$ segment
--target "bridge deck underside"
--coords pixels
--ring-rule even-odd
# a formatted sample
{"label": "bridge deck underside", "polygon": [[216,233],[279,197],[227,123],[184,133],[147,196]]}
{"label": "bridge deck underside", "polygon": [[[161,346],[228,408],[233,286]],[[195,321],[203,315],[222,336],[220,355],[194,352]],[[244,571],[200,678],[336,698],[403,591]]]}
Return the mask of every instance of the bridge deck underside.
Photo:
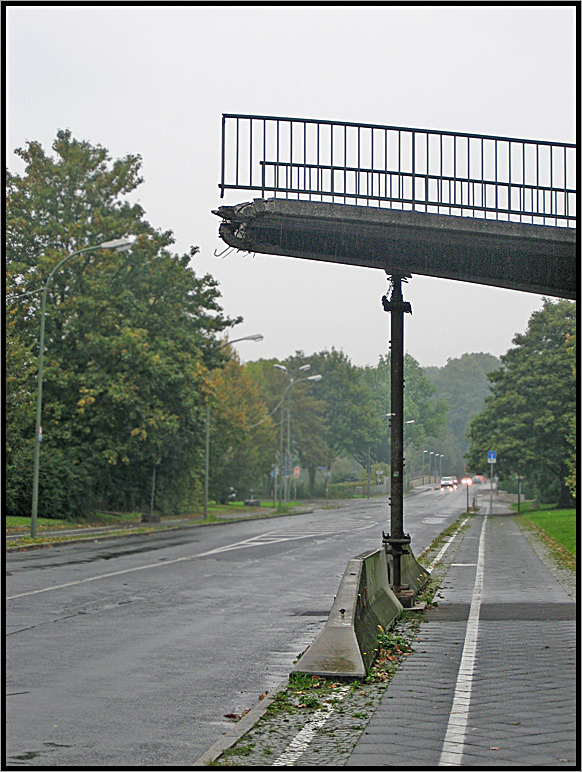
{"label": "bridge deck underside", "polygon": [[377,208],[274,198],[260,199],[234,206],[223,206],[213,212],[223,219],[218,233],[227,244],[241,250],[384,269],[389,273],[417,274],[470,282],[558,297],[575,299],[577,290],[577,250],[575,229]]}

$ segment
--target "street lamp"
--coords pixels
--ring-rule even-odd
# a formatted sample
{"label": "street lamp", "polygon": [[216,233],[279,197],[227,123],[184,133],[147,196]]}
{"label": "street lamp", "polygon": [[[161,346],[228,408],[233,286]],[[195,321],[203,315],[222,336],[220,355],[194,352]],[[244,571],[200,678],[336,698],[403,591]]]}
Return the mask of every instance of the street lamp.
{"label": "street lamp", "polygon": [[[406,425],[414,424],[416,420],[413,419],[406,421],[404,423],[403,439],[406,440]],[[410,487],[410,472],[406,468],[406,489],[408,490]],[[405,460],[408,446],[408,442],[404,441],[404,445],[403,460]]]}
{"label": "street lamp", "polygon": [[[285,395],[287,395],[287,462],[290,463],[290,395],[288,393],[292,386],[298,383],[306,381],[316,382],[321,380],[323,376],[318,374],[299,379],[291,376],[288,370],[284,365],[274,364],[273,367],[284,372],[287,376],[289,382],[283,393],[281,404],[280,454],[281,474],[284,479],[284,503],[287,504],[287,477],[284,473],[286,465],[283,460],[283,427],[284,419],[283,415]],[[298,368],[298,372],[305,372],[311,369],[311,365],[307,364]],[[277,484],[277,479],[274,483]]]}
{"label": "street lamp", "polygon": [[425,483],[425,456],[424,454],[427,454],[428,452],[427,450],[423,450],[423,451],[423,487]]}
{"label": "street lamp", "polygon": [[[206,520],[208,511],[208,497],[209,475],[209,448],[210,442],[209,438],[210,420],[210,409],[207,401],[206,408],[205,456],[204,500],[203,517]],[[264,336],[261,334],[253,334],[229,341],[228,341],[219,347],[219,351],[235,343],[248,340],[258,342],[263,340]]]}
{"label": "street lamp", "polygon": [[468,476],[461,480],[461,483],[465,485],[466,487],[466,508],[467,514],[469,511],[469,488],[473,483],[473,479],[469,476]]}
{"label": "street lamp", "polygon": [[62,265],[77,255],[83,253],[100,249],[112,249],[118,252],[128,251],[134,242],[136,237],[130,236],[125,238],[115,239],[96,245],[77,250],[64,257],[52,270],[46,280],[42,289],[40,330],[39,341],[39,357],[38,366],[34,453],[33,474],[33,493],[31,519],[31,538],[36,537],[36,531],[38,507],[38,491],[40,460],[40,444],[42,437],[41,417],[42,413],[42,390],[46,303],[48,287],[54,275]]}
{"label": "street lamp", "polygon": [[[433,485],[432,484],[432,458],[430,458],[434,455],[434,451],[431,451],[429,455],[429,484]],[[436,463],[436,459],[435,457],[435,461]]]}

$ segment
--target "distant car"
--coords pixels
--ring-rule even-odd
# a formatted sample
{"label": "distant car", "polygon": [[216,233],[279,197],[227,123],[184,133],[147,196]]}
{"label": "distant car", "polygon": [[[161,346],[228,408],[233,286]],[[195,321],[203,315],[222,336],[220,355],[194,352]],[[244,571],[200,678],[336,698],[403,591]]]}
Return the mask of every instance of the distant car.
{"label": "distant car", "polygon": [[458,479],[456,477],[452,477],[455,488],[455,490],[458,486]]}
{"label": "distant car", "polygon": [[441,491],[447,490],[452,491],[456,490],[456,486],[452,477],[442,477],[440,483],[440,487]]}
{"label": "distant car", "polygon": [[488,480],[485,476],[481,475],[473,475],[473,482],[477,484],[480,483],[484,483]]}

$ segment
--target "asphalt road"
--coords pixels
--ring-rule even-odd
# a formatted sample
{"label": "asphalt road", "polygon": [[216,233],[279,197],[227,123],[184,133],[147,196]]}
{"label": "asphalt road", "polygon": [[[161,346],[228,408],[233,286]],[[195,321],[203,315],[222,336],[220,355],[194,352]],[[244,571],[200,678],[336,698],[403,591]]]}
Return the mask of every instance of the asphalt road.
{"label": "asphalt road", "polygon": [[[286,679],[296,657],[313,641],[324,622],[349,558],[381,545],[381,530],[387,530],[388,505],[385,498],[356,501],[340,508],[299,515],[76,544],[6,556],[6,653],[7,693],[6,764],[13,766],[188,766],[219,738],[230,724],[224,714],[239,714],[257,703],[258,696]],[[465,490],[445,494],[426,490],[405,501],[405,531],[411,533],[413,550],[417,555],[466,508]]]}

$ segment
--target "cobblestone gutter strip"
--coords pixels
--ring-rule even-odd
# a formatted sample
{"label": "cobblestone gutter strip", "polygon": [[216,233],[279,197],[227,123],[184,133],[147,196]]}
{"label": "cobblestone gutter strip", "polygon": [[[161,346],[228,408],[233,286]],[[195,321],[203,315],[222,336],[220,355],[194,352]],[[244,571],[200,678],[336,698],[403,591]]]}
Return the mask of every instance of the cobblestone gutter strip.
{"label": "cobblestone gutter strip", "polygon": [[[335,767],[344,766],[358,740],[381,701],[399,664],[411,651],[394,656],[384,680],[369,678],[364,681],[354,681],[349,684],[305,677],[305,688],[300,681],[283,684],[235,725],[232,730],[195,762],[194,766],[264,767],[268,766]],[[466,529],[461,525],[468,520],[463,516],[450,528],[442,534],[420,558],[423,564],[432,566],[430,595],[435,594],[438,602],[438,588],[456,554]],[[390,632],[394,639],[405,641],[412,647],[420,626],[422,615],[417,612],[404,612]]]}

